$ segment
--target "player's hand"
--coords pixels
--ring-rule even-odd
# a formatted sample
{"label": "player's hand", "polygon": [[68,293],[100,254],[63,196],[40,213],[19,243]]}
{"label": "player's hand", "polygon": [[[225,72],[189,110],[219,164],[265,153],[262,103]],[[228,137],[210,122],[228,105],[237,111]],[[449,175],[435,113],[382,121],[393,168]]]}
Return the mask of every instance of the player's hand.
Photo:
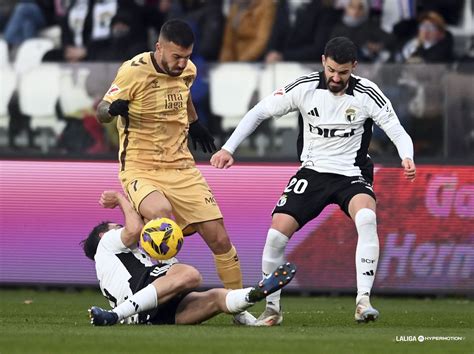
{"label": "player's hand", "polygon": [[124,117],[128,118],[129,114],[129,109],[128,104],[129,106],[129,100],[127,100],[117,99],[111,103],[109,107],[108,112],[111,116],[116,116],[120,115]]}
{"label": "player's hand", "polygon": [[416,167],[414,161],[409,158],[404,158],[401,164],[404,169],[404,173],[406,178],[411,181],[414,181],[416,177]]}
{"label": "player's hand", "polygon": [[203,152],[207,153],[211,153],[217,150],[217,149],[214,143],[214,139],[205,126],[201,125],[199,121],[195,121],[189,125],[189,134],[192,140],[194,150],[197,150],[197,143],[201,146]]}
{"label": "player's hand", "polygon": [[221,149],[212,156],[210,160],[211,165],[215,167],[220,169],[224,168],[226,169],[232,166],[234,162],[234,160],[231,153],[224,149]]}
{"label": "player's hand", "polygon": [[104,208],[108,208],[112,209],[119,205],[119,199],[121,196],[118,192],[114,191],[104,191],[101,196],[100,199],[99,204]]}

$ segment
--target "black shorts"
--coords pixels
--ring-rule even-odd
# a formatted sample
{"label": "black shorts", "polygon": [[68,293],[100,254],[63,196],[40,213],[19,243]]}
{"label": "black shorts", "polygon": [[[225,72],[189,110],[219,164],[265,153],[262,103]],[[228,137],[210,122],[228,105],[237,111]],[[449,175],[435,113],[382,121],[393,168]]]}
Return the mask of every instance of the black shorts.
{"label": "black shorts", "polygon": [[343,211],[349,216],[348,208],[350,200],[357,194],[367,194],[376,199],[375,193],[373,192],[372,183],[363,177],[349,177],[341,175],[328,173],[322,173],[306,168],[302,168],[291,178],[272,213],[272,214],[279,213],[287,214],[295,218],[298,223],[300,228],[320,214],[324,208],[330,204],[338,204]]}
{"label": "black shorts", "polygon": [[[182,299],[187,293],[176,296],[162,305],[161,304],[156,308],[149,311],[141,312],[137,321],[141,324],[175,324],[175,317],[177,308]],[[149,267],[146,267],[146,271],[138,282],[134,293],[146,287],[160,277],[165,276],[171,265],[165,264],[160,264]],[[159,296],[158,298],[158,304],[159,302]]]}

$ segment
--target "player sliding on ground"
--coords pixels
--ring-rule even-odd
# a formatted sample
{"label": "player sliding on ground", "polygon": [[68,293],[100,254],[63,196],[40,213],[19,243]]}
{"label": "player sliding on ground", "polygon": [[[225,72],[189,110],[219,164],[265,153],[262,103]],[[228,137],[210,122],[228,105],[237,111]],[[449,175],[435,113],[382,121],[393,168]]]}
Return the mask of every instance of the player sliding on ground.
{"label": "player sliding on ground", "polygon": [[[272,223],[268,232],[262,258],[262,271],[265,276],[285,260],[285,248],[292,235],[310,221],[318,216],[327,205],[335,203],[354,221],[358,235],[355,261],[356,267],[357,290],[355,320],[361,322],[377,320],[379,313],[371,304],[369,298],[376,273],[379,256],[379,240],[377,235],[375,194],[373,190],[373,165],[368,152],[374,122],[385,131],[397,148],[407,180],[415,180],[416,170],[413,160],[413,142],[399,122],[390,102],[373,82],[352,74],[357,64],[356,58],[357,47],[346,37],[336,37],[327,43],[322,59],[323,71],[311,73],[296,80],[265,98],[246,114],[222,149],[211,157],[211,164],[218,168],[229,168],[234,162],[232,155],[241,142],[254,131],[262,121],[271,117],[280,117],[292,111],[300,111],[301,121],[298,143],[298,154],[303,165],[290,180],[273,211]],[[280,324],[283,318],[280,303],[280,291],[268,297],[266,311],[258,318],[257,325],[268,326]]]}
{"label": "player sliding on ground", "polygon": [[168,264],[153,264],[148,256],[138,248],[140,233],[143,226],[142,220],[125,197],[117,192],[109,191],[102,194],[100,202],[106,208],[120,207],[125,217],[125,226],[106,221],[97,225],[83,242],[83,248],[87,257],[95,261],[97,275],[102,293],[109,301],[113,309],[110,311],[94,306],[89,309],[91,323],[98,326],[113,325],[118,323],[161,324],[195,324],[200,323],[220,313],[236,314],[240,313],[272,293],[287,285],[293,279],[297,268],[291,263],[280,264],[271,275],[253,287],[234,290],[222,289],[213,289],[202,292],[192,291],[201,284],[201,276],[197,269],[189,265],[172,262]]}

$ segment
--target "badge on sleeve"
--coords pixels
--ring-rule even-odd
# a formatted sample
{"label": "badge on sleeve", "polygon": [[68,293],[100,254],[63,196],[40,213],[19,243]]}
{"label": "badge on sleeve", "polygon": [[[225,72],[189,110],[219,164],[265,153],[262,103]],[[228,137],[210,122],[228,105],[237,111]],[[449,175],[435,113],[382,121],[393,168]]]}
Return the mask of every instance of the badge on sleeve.
{"label": "badge on sleeve", "polygon": [[112,84],[108,91],[106,95],[112,95],[112,96],[116,94],[122,90],[115,84]]}

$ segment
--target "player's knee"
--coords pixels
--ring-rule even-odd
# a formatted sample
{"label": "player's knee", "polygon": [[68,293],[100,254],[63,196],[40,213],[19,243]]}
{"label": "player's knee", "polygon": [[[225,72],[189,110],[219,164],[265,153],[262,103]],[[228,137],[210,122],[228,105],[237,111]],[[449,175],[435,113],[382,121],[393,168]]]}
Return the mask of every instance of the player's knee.
{"label": "player's knee", "polygon": [[280,213],[278,213],[273,216],[271,224],[271,229],[277,230],[289,238],[291,237],[298,228],[299,226],[298,222],[291,216],[286,214]]}
{"label": "player's knee", "polygon": [[355,218],[355,222],[357,226],[368,225],[376,225],[376,215],[374,211],[368,208],[361,208],[356,214]]}
{"label": "player's knee", "polygon": [[213,253],[216,254],[221,254],[226,253],[230,251],[232,247],[232,245],[229,238],[228,238],[226,234],[225,237],[217,237],[211,244],[210,242],[210,247]]}
{"label": "player's knee", "polygon": [[222,230],[208,230],[208,232],[202,234],[203,239],[205,240],[214,255],[225,254],[229,252],[232,248],[232,244],[226,232]]}
{"label": "player's knee", "polygon": [[182,273],[181,275],[182,283],[185,289],[192,289],[196,288],[200,286],[202,281],[202,277],[199,271],[195,268],[191,266],[188,266]]}
{"label": "player's knee", "polygon": [[224,289],[218,288],[220,289],[214,288],[213,289],[209,289],[207,292],[207,294],[209,298],[209,300],[213,302],[217,302],[220,298],[222,295],[222,290]]}

